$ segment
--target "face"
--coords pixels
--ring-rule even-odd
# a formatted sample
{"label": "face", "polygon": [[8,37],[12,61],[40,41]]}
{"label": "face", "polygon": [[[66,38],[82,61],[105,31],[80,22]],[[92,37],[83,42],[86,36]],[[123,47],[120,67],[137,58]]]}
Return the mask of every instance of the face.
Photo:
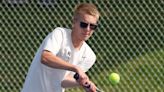
{"label": "face", "polygon": [[85,14],[84,15],[80,17],[75,21],[74,22],[73,26],[73,30],[75,34],[74,37],[75,35],[77,39],[80,40],[84,40],[85,41],[90,38],[93,33],[95,30],[97,26],[97,21],[98,21],[97,17],[91,15]]}

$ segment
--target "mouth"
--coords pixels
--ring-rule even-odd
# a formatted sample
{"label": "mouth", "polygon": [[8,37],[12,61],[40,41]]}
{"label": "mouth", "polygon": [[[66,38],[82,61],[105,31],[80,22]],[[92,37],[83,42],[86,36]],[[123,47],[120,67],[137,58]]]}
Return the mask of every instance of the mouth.
{"label": "mouth", "polygon": [[82,34],[85,36],[89,36],[91,34],[86,33]]}
{"label": "mouth", "polygon": [[83,32],[82,35],[84,35],[89,36],[90,34],[90,32]]}

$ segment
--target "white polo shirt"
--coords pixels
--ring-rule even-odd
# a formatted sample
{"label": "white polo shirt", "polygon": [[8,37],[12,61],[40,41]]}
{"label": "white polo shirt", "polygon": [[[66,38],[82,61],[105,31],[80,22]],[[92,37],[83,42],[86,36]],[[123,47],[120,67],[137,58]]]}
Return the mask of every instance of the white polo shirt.
{"label": "white polo shirt", "polygon": [[94,53],[88,45],[87,45],[85,41],[79,51],[75,50],[72,43],[71,36],[71,30],[69,29],[58,27],[53,31],[44,39],[35,56],[29,69],[23,88],[21,92],[64,92],[64,88],[61,87],[61,83],[65,76],[69,71],[58,69],[52,68],[41,63],[41,55],[43,50],[47,50],[52,52],[55,55],[70,63],[78,66],[85,72],[90,68],[91,68],[94,63],[95,63],[96,57]]}

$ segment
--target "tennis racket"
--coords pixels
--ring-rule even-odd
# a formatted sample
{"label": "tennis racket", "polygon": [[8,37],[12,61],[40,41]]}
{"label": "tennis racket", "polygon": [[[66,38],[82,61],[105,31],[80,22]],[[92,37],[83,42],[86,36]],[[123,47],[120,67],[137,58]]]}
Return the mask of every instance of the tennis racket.
{"label": "tennis racket", "polygon": [[[74,76],[74,79],[78,80],[79,78],[79,74],[77,72]],[[98,88],[96,88],[96,92],[105,92],[103,91]],[[90,85],[89,85],[87,86],[86,87],[86,88],[90,88]]]}

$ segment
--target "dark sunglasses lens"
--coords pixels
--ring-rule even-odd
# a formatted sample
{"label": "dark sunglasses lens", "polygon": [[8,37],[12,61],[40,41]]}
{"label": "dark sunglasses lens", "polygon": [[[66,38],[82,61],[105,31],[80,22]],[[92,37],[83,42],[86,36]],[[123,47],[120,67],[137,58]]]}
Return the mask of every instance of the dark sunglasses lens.
{"label": "dark sunglasses lens", "polygon": [[83,28],[87,28],[88,24],[83,22],[80,22],[80,27]]}
{"label": "dark sunglasses lens", "polygon": [[91,24],[90,25],[90,29],[95,30],[97,27],[97,25]]}

